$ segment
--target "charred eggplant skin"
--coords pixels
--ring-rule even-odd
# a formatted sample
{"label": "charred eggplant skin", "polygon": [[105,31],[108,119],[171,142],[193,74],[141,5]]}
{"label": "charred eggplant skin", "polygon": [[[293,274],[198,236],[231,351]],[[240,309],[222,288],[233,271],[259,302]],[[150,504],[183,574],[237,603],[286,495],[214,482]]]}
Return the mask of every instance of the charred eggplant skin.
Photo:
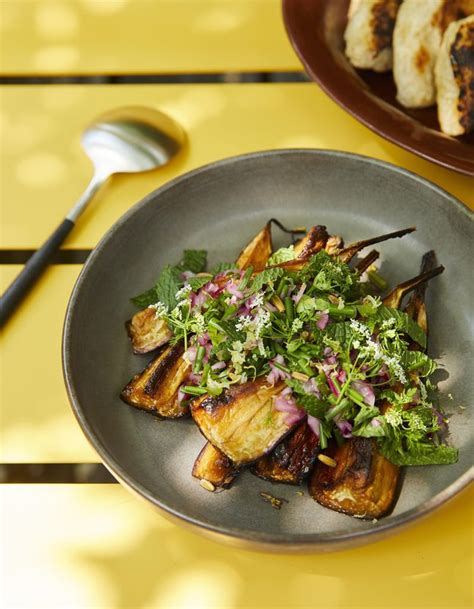
{"label": "charred eggplant skin", "polygon": [[252,472],[260,478],[270,481],[298,485],[308,476],[314,465],[317,456],[319,443],[316,436],[304,420],[296,429],[274,448],[272,452],[258,460],[251,468]]}
{"label": "charred eggplant skin", "polygon": [[121,399],[128,404],[137,408],[146,410],[162,418],[178,418],[189,414],[189,408],[181,404],[178,399],[178,391],[180,386],[185,380],[191,370],[190,365],[183,360],[183,348],[181,344],[167,346],[142,372],[134,376],[121,393]]}
{"label": "charred eggplant skin", "polygon": [[207,442],[199,454],[193,466],[192,474],[195,478],[206,481],[212,484],[216,490],[229,488],[234,480],[238,470],[234,465],[231,460],[218,449],[214,447],[211,443]]}
{"label": "charred eggplant skin", "polygon": [[398,491],[399,468],[387,460],[380,452],[374,438],[353,438],[340,447],[334,444],[324,451],[326,455],[336,460],[336,467],[331,467],[319,461],[309,481],[309,490],[312,497],[319,503],[325,507],[353,516],[366,519],[380,518],[388,513],[393,505]]}
{"label": "charred eggplant skin", "polygon": [[285,385],[282,383],[274,387],[266,385],[265,378],[233,386],[218,396],[205,395],[192,401],[191,406],[191,413],[200,430],[207,439],[237,465],[252,462],[266,454],[294,428],[296,424],[288,425],[284,414],[274,409],[272,399],[281,392]]}

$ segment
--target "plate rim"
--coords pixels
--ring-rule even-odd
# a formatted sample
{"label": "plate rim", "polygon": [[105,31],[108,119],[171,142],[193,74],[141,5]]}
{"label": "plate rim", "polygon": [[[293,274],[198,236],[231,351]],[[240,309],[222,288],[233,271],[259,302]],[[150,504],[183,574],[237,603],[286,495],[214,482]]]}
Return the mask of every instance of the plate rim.
{"label": "plate rim", "polygon": [[[394,120],[391,112],[396,112],[401,121],[412,124],[419,123],[407,114],[384,100],[375,96],[368,90],[354,86],[353,82],[348,78],[345,84],[345,91],[349,90],[358,97],[363,97],[364,104],[359,104],[359,108],[354,108],[353,104],[347,102],[349,95],[341,93],[339,88],[333,86],[332,81],[326,78],[310,63],[301,47],[301,43],[295,31],[293,18],[297,11],[298,0],[282,0],[282,13],[286,34],[294,50],[310,78],[321,87],[324,92],[349,114],[372,131],[392,143],[424,159],[467,176],[474,177],[474,145],[473,149],[473,161],[464,160],[458,164],[447,155],[443,154],[430,153],[425,147],[420,145],[418,140],[397,130],[397,124]],[[331,64],[334,69],[339,69],[327,46],[323,44],[315,36],[314,43],[317,47],[319,55],[325,57],[327,62]],[[432,137],[446,139],[450,142],[454,138],[443,133],[423,126],[423,130],[434,131]],[[370,113],[370,109],[381,110],[387,103],[392,111],[383,113],[383,119]],[[379,104],[375,103],[372,97],[377,97]],[[322,0],[312,0],[318,3]]]}
{"label": "plate rim", "polygon": [[174,521],[178,520],[205,535],[226,540],[234,544],[257,550],[301,552],[316,551],[332,551],[375,541],[406,526],[421,517],[428,514],[456,495],[474,479],[474,465],[447,487],[422,504],[388,520],[380,519],[374,528],[357,531],[342,531],[296,535],[287,533],[270,534],[253,530],[215,525],[176,510],[162,501],[137,480],[133,478],[109,452],[102,443],[99,436],[85,415],[76,392],[72,376],[70,338],[69,333],[76,303],[80,295],[81,286],[86,279],[92,265],[118,229],[143,208],[151,204],[163,193],[199,174],[240,162],[269,157],[283,157],[287,155],[307,155],[356,161],[367,166],[375,166],[404,175],[419,182],[446,198],[465,216],[467,221],[474,221],[474,213],[465,204],[442,188],[415,173],[388,162],[349,152],[311,148],[291,148],[266,150],[237,155],[211,162],[180,175],[151,192],[125,212],[105,233],[93,250],[83,266],[70,295],[63,324],[61,357],[63,376],[70,405],[75,417],[88,441],[112,475],[125,487],[149,502]]}

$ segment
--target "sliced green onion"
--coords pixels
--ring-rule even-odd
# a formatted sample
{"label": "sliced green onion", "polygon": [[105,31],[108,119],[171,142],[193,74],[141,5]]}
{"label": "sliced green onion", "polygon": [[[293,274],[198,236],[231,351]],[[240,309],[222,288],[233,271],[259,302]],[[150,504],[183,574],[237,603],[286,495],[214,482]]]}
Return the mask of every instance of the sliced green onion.
{"label": "sliced green onion", "polygon": [[320,425],[320,432],[319,441],[321,450],[324,450],[327,446],[328,444],[326,435],[324,429],[322,425]]}
{"label": "sliced green onion", "polygon": [[325,416],[326,420],[331,420],[343,411],[348,407],[350,406],[350,401],[347,399],[343,399],[340,403],[332,408]]}
{"label": "sliced green onion", "polygon": [[206,350],[203,346],[199,345],[197,352],[196,357],[193,368],[193,372],[196,373],[196,374],[200,372],[202,366],[203,358],[205,354]]}
{"label": "sliced green onion", "polygon": [[300,368],[307,376],[312,377],[314,376],[314,370],[310,367],[308,362],[305,359],[301,359],[297,361]]}
{"label": "sliced green onion", "polygon": [[196,386],[182,386],[181,389],[182,392],[191,395],[199,396],[203,395],[207,393],[207,391],[205,388]]}
{"label": "sliced green onion", "polygon": [[203,369],[201,384],[204,385],[208,382],[207,381],[211,367],[210,362],[206,363]]}
{"label": "sliced green onion", "polygon": [[291,298],[292,297],[286,297],[284,300],[285,311],[288,319],[290,323],[293,322],[294,318],[294,309],[293,302]]}
{"label": "sliced green onion", "polygon": [[253,267],[249,266],[245,272],[244,276],[243,276],[238,288],[241,291],[245,289],[246,288],[253,273]]}
{"label": "sliced green onion", "polygon": [[272,362],[273,365],[277,368],[287,373],[290,373],[290,369],[287,367],[277,362]]}
{"label": "sliced green onion", "polygon": [[376,271],[368,271],[368,278],[371,283],[381,291],[385,290],[388,286],[388,282]]}
{"label": "sliced green onion", "polygon": [[352,305],[347,305],[341,308],[336,305],[329,304],[328,309],[329,315],[338,316],[355,317],[357,314],[357,310],[356,306]]}

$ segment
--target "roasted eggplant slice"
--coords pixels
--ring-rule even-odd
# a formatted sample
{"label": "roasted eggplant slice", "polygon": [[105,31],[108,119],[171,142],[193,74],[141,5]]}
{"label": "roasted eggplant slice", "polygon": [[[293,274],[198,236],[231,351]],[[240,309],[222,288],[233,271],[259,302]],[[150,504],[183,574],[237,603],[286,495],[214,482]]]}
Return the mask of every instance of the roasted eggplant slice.
{"label": "roasted eggplant slice", "polygon": [[295,424],[287,425],[285,413],[276,410],[273,405],[273,400],[286,386],[282,383],[273,387],[265,384],[265,379],[260,379],[255,381],[233,386],[216,397],[205,395],[194,400],[191,404],[191,413],[200,430],[207,439],[237,465],[253,462],[267,453],[294,428]]}
{"label": "roasted eggplant slice", "polygon": [[237,473],[237,469],[227,456],[209,442],[207,442],[199,454],[193,466],[192,475],[202,481],[201,485],[208,490],[215,491],[230,487]]}
{"label": "roasted eggplant slice", "polygon": [[335,444],[325,449],[324,454],[335,461],[335,467],[319,461],[309,481],[309,490],[312,497],[322,505],[336,511],[342,512],[357,517],[370,519],[379,518],[389,511],[394,501],[399,473],[399,468],[382,456],[378,449],[376,442],[373,438],[354,438],[339,447]]}
{"label": "roasted eggplant slice", "polygon": [[152,307],[148,307],[135,314],[132,318],[126,325],[128,334],[131,339],[133,350],[135,354],[144,354],[164,345],[170,340],[172,334],[165,321],[155,318],[156,309]]}
{"label": "roasted eggplant slice", "polygon": [[244,249],[240,254],[236,262],[237,268],[243,270],[251,266],[256,273],[264,269],[268,260],[272,253],[271,222],[268,222],[265,226]]}
{"label": "roasted eggplant slice", "polygon": [[309,474],[313,467],[318,451],[318,439],[304,420],[296,429],[274,448],[272,452],[258,460],[252,467],[252,472],[261,478],[275,482],[279,482],[297,485]]}
{"label": "roasted eggplant slice", "polygon": [[189,408],[178,401],[178,391],[180,386],[185,380],[191,371],[190,365],[182,357],[184,347],[180,344],[166,347],[143,371],[135,376],[121,392],[121,398],[127,403],[138,408],[146,410],[163,418],[179,418],[189,413]]}

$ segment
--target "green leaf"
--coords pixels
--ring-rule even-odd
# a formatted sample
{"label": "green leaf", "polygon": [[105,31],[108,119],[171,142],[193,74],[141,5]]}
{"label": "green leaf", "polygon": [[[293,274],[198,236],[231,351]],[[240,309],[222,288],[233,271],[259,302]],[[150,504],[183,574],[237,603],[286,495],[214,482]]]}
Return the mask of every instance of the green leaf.
{"label": "green leaf", "polygon": [[382,437],[385,435],[385,431],[383,425],[377,426],[373,426],[369,420],[355,429],[352,430],[352,435],[362,437]]}
{"label": "green leaf", "polygon": [[151,305],[156,303],[158,299],[157,293],[155,287],[150,289],[132,298],[131,297],[131,302],[136,306],[141,309],[143,309]]}
{"label": "green leaf", "polygon": [[264,285],[272,284],[284,274],[284,269],[277,267],[268,269],[267,269],[259,273],[254,279],[251,286],[252,292],[256,292],[262,289]]}
{"label": "green leaf", "polygon": [[268,260],[267,264],[269,265],[278,264],[286,262],[295,258],[294,246],[290,245],[289,247],[282,247],[272,254]]}
{"label": "green leaf", "polygon": [[231,263],[221,262],[212,267],[213,268],[209,271],[213,276],[217,274],[227,270],[231,270],[236,268],[235,263]]}
{"label": "green leaf", "polygon": [[195,273],[199,273],[204,271],[207,263],[207,250],[184,250],[182,260],[178,266],[185,271],[191,271]]}
{"label": "green leaf", "polygon": [[355,335],[355,330],[351,327],[350,322],[345,321],[343,322],[339,322],[333,323],[329,325],[325,328],[325,332],[328,337],[329,338],[339,343],[342,347],[347,347]]}
{"label": "green leaf", "polygon": [[382,440],[379,445],[381,453],[390,461],[396,465],[403,466],[451,464],[457,462],[458,458],[458,451],[456,448],[442,444],[438,445],[421,442],[412,445],[408,451],[401,448],[395,448],[389,443]]}
{"label": "green leaf", "polygon": [[378,324],[384,321],[394,319],[398,330],[406,333],[409,337],[420,345],[424,350],[426,347],[426,335],[418,324],[404,312],[381,305],[377,310],[376,315],[371,318],[377,320]]}
{"label": "green leaf", "polygon": [[157,298],[157,300],[161,302],[167,306],[170,311],[175,307],[177,302],[175,296],[176,292],[180,289],[182,282],[180,278],[180,271],[178,267],[166,266],[161,272],[155,287]]}
{"label": "green leaf", "polygon": [[416,370],[419,376],[429,376],[437,370],[437,363],[426,355],[426,354],[419,351],[408,351],[408,350],[401,354],[401,365],[407,370],[411,372]]}
{"label": "green leaf", "polygon": [[190,285],[192,290],[195,291],[199,290],[202,287],[208,283],[212,278],[209,274],[208,276],[204,277],[191,277],[185,282]]}
{"label": "green leaf", "polygon": [[286,384],[293,390],[297,404],[309,414],[319,419],[323,419],[328,411],[328,405],[325,401],[318,399],[316,395],[310,394],[305,392],[301,382],[294,379],[287,379]]}

